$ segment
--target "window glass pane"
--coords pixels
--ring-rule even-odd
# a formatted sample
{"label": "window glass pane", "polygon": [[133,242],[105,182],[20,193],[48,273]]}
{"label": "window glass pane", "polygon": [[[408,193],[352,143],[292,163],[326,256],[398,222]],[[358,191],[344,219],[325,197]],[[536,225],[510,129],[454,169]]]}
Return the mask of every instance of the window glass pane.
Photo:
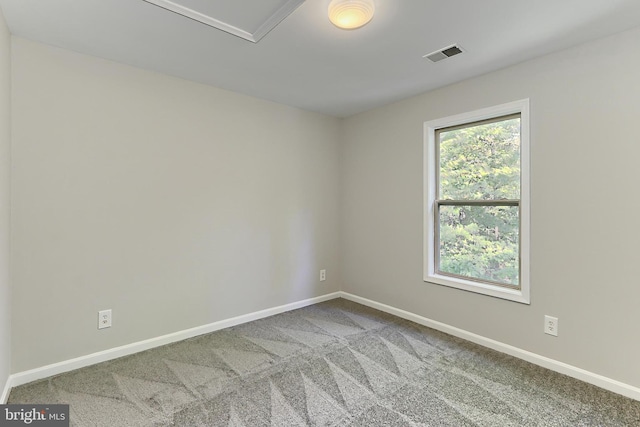
{"label": "window glass pane", "polygon": [[520,199],[520,117],[512,117],[488,123],[482,123],[459,128],[444,129],[438,132],[440,164],[439,179],[439,199],[473,199],[477,200]]}
{"label": "window glass pane", "polygon": [[515,206],[439,206],[440,238],[437,244],[439,252],[439,263],[437,267],[440,273],[451,274],[513,286],[519,286],[519,207]]}

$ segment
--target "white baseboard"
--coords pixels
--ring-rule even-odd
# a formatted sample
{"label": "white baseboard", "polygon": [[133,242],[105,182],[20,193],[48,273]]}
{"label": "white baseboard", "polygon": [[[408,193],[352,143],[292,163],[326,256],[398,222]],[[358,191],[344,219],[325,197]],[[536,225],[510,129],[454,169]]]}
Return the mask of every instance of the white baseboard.
{"label": "white baseboard", "polygon": [[359,303],[422,325],[492,349],[515,357],[562,374],[572,377],[624,396],[640,401],[640,388],[623,383],[598,374],[593,373],[577,367],[503,343],[433,320],[421,316],[407,311],[341,291],[340,297]]}
{"label": "white baseboard", "polygon": [[11,377],[8,377],[1,395],[0,396],[0,404],[5,404],[8,398],[10,390],[11,390]]}
{"label": "white baseboard", "polygon": [[340,291],[333,293],[243,315],[194,328],[126,345],[11,375],[8,379],[0,398],[0,403],[5,403],[11,388],[55,375],[146,350],[226,328],[336,298],[344,298],[414,322],[518,358],[554,371],[583,381],[624,396],[640,401],[640,388],[623,383],[586,370],[521,349],[400,309],[345,292]]}
{"label": "white baseboard", "polygon": [[10,389],[14,387],[70,371],[132,354],[219,330],[304,307],[340,297],[339,291],[329,294],[279,306],[227,319],[201,326],[126,345],[68,360],[48,365],[38,368],[14,374],[9,377],[0,401],[2,403],[6,402]]}

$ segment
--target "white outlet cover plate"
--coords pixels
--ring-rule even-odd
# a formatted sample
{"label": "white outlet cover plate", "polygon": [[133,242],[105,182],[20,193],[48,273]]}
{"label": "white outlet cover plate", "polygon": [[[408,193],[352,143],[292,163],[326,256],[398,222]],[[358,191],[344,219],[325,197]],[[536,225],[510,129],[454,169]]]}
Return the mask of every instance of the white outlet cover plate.
{"label": "white outlet cover plate", "polygon": [[554,336],[558,336],[558,318],[551,316],[545,315],[545,323],[544,332],[547,334]]}
{"label": "white outlet cover plate", "polygon": [[111,327],[112,325],[112,311],[113,310],[109,309],[107,310],[103,310],[99,311],[98,318],[98,329],[102,329]]}

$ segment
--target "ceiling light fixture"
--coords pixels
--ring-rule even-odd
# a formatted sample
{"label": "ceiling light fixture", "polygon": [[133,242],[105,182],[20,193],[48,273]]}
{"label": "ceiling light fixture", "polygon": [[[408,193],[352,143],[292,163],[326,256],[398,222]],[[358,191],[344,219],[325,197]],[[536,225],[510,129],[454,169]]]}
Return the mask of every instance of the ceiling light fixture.
{"label": "ceiling light fixture", "polygon": [[339,28],[348,30],[360,28],[370,22],[374,14],[374,4],[373,0],[332,0],[329,5],[328,14],[330,21]]}

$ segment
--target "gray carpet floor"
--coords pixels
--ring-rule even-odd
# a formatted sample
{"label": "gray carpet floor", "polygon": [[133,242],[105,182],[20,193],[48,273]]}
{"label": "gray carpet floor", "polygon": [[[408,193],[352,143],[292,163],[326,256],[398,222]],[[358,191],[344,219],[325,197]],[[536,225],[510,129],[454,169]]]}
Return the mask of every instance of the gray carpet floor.
{"label": "gray carpet floor", "polygon": [[226,427],[279,426],[590,426],[640,426],[640,403],[514,358],[343,299],[337,299],[74,371],[12,389],[8,403],[70,403],[71,426],[222,426]]}

